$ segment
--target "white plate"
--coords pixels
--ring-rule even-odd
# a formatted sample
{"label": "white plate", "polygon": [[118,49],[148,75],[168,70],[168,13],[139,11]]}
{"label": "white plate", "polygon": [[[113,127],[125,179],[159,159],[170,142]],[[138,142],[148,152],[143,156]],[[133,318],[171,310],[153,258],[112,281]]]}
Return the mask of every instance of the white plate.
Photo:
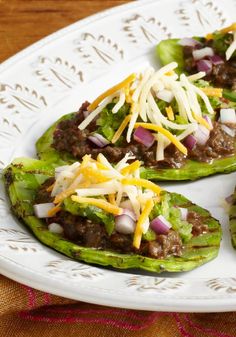
{"label": "white plate", "polygon": [[[232,0],[190,0],[186,1],[170,0],[161,1],[151,0],[136,2],[109,10],[81,21],[46,38],[13,57],[0,66],[0,167],[4,167],[16,156],[35,156],[34,142],[50,124],[64,114],[76,110],[85,99],[92,99],[103,90],[133,71],[143,69],[149,62],[158,67],[155,55],[155,46],[158,41],[170,37],[201,35],[235,21],[236,2]],[[91,266],[73,261],[42,245],[20,224],[12,217],[2,186],[0,197],[0,273],[13,279],[41,290],[74,299],[113,306],[140,309],[170,311],[228,311],[236,309],[236,252],[231,248],[227,216],[223,206],[223,199],[232,192],[236,174],[228,175],[215,176],[192,183],[165,184],[169,190],[182,193],[198,204],[209,209],[215,217],[221,221],[224,233],[221,249],[217,259],[191,272],[180,274],[151,275],[132,271],[122,272]]]}

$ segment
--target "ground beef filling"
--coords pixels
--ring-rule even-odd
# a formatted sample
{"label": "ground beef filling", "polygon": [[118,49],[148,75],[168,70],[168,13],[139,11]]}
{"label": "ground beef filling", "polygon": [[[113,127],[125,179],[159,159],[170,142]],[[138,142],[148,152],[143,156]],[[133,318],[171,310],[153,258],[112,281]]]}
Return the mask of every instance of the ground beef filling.
{"label": "ground beef filling", "polygon": [[193,211],[189,211],[187,217],[187,221],[192,224],[192,232],[193,236],[198,236],[209,231],[208,227],[205,223],[204,225],[204,218],[199,214]]}
{"label": "ground beef filling", "polygon": [[[96,223],[86,218],[73,215],[65,211],[60,211],[56,216],[46,219],[47,224],[54,223],[58,223],[63,227],[64,233],[64,237],[69,240],[85,247],[92,247],[97,249],[114,251],[120,253],[129,253],[137,254],[153,258],[163,259],[169,256],[181,256],[182,250],[182,241],[178,233],[172,230],[171,229],[167,235],[156,235],[156,240],[150,241],[143,241],[139,249],[135,249],[132,244],[132,235],[126,235],[115,232],[109,236],[107,233],[103,224]],[[41,187],[38,192],[35,199],[35,203],[41,203],[52,202],[53,199],[47,189],[53,182],[53,179],[48,179]]]}
{"label": "ground beef filling", "polygon": [[[212,64],[212,72],[205,77],[206,80],[211,82],[213,84],[218,87],[224,88],[228,88],[234,90],[236,90],[236,59],[232,57],[229,61],[224,60],[224,63],[216,65]],[[188,46],[184,46],[186,47],[183,47],[184,59],[185,64],[184,65],[186,71],[191,74],[198,72],[197,65],[197,63],[193,58],[192,54],[193,48]],[[207,47],[208,46],[212,47],[210,41],[209,41],[205,43]],[[202,48],[205,46],[201,46],[198,48]]]}
{"label": "ground beef filling", "polygon": [[[98,147],[88,139],[88,135],[92,132],[96,130],[96,122],[92,122],[85,130],[79,130],[78,125],[84,120],[84,113],[90,103],[85,102],[73,119],[61,121],[58,125],[54,133],[52,146],[61,153],[69,152],[73,157],[79,160],[86,154],[90,154],[95,159],[100,152],[108,158],[110,162],[115,163],[121,160],[127,152],[132,152],[136,159],[143,161],[145,166],[156,168],[180,168],[186,163],[186,156],[184,155],[172,144],[167,147],[165,151],[164,160],[156,162],[156,143],[151,147],[147,149],[145,146],[137,142],[133,139],[130,144],[125,141],[120,147],[111,145],[105,146],[103,149]],[[230,136],[222,130],[220,123],[215,122],[214,127],[205,146],[196,146],[193,150],[188,152],[188,159],[191,159],[202,162],[210,162],[214,159],[232,155],[235,153],[235,138]]]}

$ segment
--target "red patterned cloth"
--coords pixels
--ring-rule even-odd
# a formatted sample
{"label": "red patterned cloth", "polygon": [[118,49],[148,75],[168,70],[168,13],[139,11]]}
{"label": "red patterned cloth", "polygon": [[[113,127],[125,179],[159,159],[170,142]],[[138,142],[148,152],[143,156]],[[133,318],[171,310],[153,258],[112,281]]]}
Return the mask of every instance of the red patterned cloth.
{"label": "red patterned cloth", "polygon": [[24,337],[28,336],[33,337],[37,336],[50,337],[61,336],[98,337],[121,337],[119,336],[151,337],[236,337],[236,312],[215,314],[213,313],[206,314],[194,313],[171,313],[140,311],[106,307],[70,300],[38,291],[26,286],[21,285],[0,275],[0,337]]}

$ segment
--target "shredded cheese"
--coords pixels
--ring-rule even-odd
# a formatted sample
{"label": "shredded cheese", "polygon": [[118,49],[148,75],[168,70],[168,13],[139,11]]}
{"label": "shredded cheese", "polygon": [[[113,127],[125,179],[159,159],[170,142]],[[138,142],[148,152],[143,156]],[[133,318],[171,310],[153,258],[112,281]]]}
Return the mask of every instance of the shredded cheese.
{"label": "shredded cheese", "polygon": [[91,167],[84,167],[80,169],[80,173],[82,173],[90,183],[99,183],[108,181],[110,179],[105,175],[105,171],[104,174],[100,171]]}
{"label": "shredded cheese", "polygon": [[160,195],[160,192],[163,190],[159,186],[145,179],[129,178],[125,178],[121,180],[121,183],[125,185],[133,185],[142,187],[148,189],[152,191],[158,195]]}
{"label": "shredded cheese", "polygon": [[184,145],[180,143],[178,139],[167,130],[159,126],[151,124],[152,123],[135,123],[135,128],[141,126],[144,128],[162,133],[165,136],[180,150],[183,154],[187,155],[187,149]]}
{"label": "shredded cheese", "polygon": [[122,213],[122,208],[119,207],[111,204],[108,202],[102,199],[90,198],[82,197],[74,195],[72,195],[71,198],[74,201],[80,203],[86,203],[86,204],[95,206],[104,210],[109,213],[113,214],[114,215],[121,215]]}
{"label": "shredded cheese", "polygon": [[142,226],[148,218],[154,206],[154,203],[152,199],[148,199],[146,203],[144,208],[138,220],[135,230],[133,242],[133,246],[138,249],[140,248],[140,246],[143,230]]}
{"label": "shredded cheese", "polygon": [[228,61],[231,57],[235,51],[236,49],[236,31],[234,31],[233,36],[233,41],[226,51],[226,60]]}
{"label": "shredded cheese", "polygon": [[171,106],[169,106],[165,108],[167,115],[169,120],[173,121],[174,119],[174,114],[173,110]]}
{"label": "shredded cheese", "polygon": [[213,39],[213,34],[212,33],[208,33],[205,37],[206,40],[210,40]]}
{"label": "shredded cheese", "polygon": [[205,119],[200,116],[196,115],[198,114],[193,113],[193,115],[197,122],[207,128],[209,131],[212,130],[211,124],[210,126],[209,124]]}
{"label": "shredded cheese", "polygon": [[128,85],[135,80],[136,76],[134,73],[130,75],[125,79],[111,88],[107,90],[99,96],[89,105],[88,110],[88,111],[92,111],[106,98],[111,95],[112,95],[123,88],[124,88]]}
{"label": "shredded cheese", "polygon": [[131,117],[131,115],[127,115],[116,132],[115,133],[113,137],[111,142],[114,144],[116,142],[117,142],[120,137],[130,121]]}
{"label": "shredded cheese", "polygon": [[136,161],[129,165],[121,169],[121,171],[120,171],[122,175],[126,175],[132,173],[138,169],[140,167],[141,163],[139,160],[136,160]]}
{"label": "shredded cheese", "polygon": [[206,88],[201,88],[202,91],[209,97],[220,97],[218,98],[222,97],[222,95],[223,89],[219,88],[215,88],[205,87]]}
{"label": "shredded cheese", "polygon": [[110,194],[108,195],[108,199],[110,203],[110,204],[114,205],[118,205],[116,204],[115,195],[114,193],[113,193],[114,194]]}
{"label": "shredded cheese", "polygon": [[220,30],[221,33],[227,33],[231,31],[235,31],[236,29],[236,23],[234,23]]}
{"label": "shredded cheese", "polygon": [[50,217],[54,217],[52,216],[56,215],[56,213],[58,213],[61,209],[60,205],[57,205],[48,211],[48,216]]}

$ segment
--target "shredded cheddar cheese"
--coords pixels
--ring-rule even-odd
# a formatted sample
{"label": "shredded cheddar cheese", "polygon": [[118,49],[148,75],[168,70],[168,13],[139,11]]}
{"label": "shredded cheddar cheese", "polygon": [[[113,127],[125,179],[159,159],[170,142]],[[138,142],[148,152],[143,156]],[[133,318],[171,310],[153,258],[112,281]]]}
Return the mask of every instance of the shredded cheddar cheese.
{"label": "shredded cheddar cheese", "polygon": [[165,136],[180,150],[183,154],[187,155],[187,149],[182,143],[178,141],[178,139],[167,130],[160,126],[149,123],[135,123],[135,128],[141,126],[144,128],[162,133]]}
{"label": "shredded cheddar cheese", "polygon": [[169,120],[172,121],[174,120],[174,114],[173,110],[171,106],[167,107],[165,109]]}
{"label": "shredded cheddar cheese", "polygon": [[125,178],[120,182],[125,185],[133,185],[142,187],[150,190],[157,194],[159,196],[162,189],[157,185],[145,179],[131,178]]}
{"label": "shredded cheddar cheese", "polygon": [[220,97],[218,98],[222,97],[223,89],[219,88],[213,88],[207,87],[205,88],[201,88],[201,89],[207,96],[212,97]]}
{"label": "shredded cheddar cheese", "polygon": [[200,116],[196,115],[198,114],[193,113],[193,115],[197,122],[207,128],[209,131],[212,130],[211,124],[210,126],[209,124],[205,119]]}
{"label": "shredded cheddar cheese", "polygon": [[121,169],[120,173],[121,171],[121,174],[126,175],[132,173],[138,169],[140,167],[141,163],[141,162],[137,160],[131,164],[127,166],[122,169]]}
{"label": "shredded cheddar cheese", "polygon": [[233,31],[235,31],[236,29],[236,23],[234,23],[220,30],[221,33],[227,33]]}
{"label": "shredded cheddar cheese", "polygon": [[57,205],[48,211],[48,216],[50,217],[54,217],[52,216],[56,215],[56,213],[58,213],[61,209],[60,205]]}
{"label": "shredded cheddar cheese", "polygon": [[102,172],[98,170],[91,167],[84,167],[80,169],[80,173],[81,173],[87,178],[90,183],[100,183],[105,182],[111,179],[107,177],[101,173]]}
{"label": "shredded cheddar cheese", "polygon": [[205,36],[206,40],[210,40],[213,39],[213,34],[211,33],[209,33]]}
{"label": "shredded cheddar cheese", "polygon": [[133,242],[133,246],[138,249],[139,249],[141,241],[143,230],[142,226],[149,216],[153,208],[154,204],[154,203],[152,199],[148,199],[146,203],[144,208],[138,220],[135,230]]}
{"label": "shredded cheddar cheese", "polygon": [[91,111],[95,109],[99,104],[101,102],[107,97],[118,91],[122,89],[135,80],[136,76],[134,73],[130,75],[126,78],[126,79],[109,89],[107,90],[99,96],[89,105],[88,110],[89,111]]}
{"label": "shredded cheddar cheese", "polygon": [[102,199],[91,198],[75,196],[76,195],[72,195],[71,199],[76,202],[80,203],[84,203],[95,206],[104,210],[109,213],[113,214],[114,215],[121,215],[122,213],[122,208],[119,207],[111,204],[108,202]]}
{"label": "shredded cheddar cheese", "polygon": [[48,192],[52,192],[53,189],[55,185],[55,183],[53,183],[53,184],[49,186],[46,190]]}
{"label": "shredded cheddar cheese", "polygon": [[115,194],[110,194],[108,195],[108,199],[110,203],[110,204],[114,205],[118,205],[116,203]]}
{"label": "shredded cheddar cheese", "polygon": [[131,118],[131,115],[127,115],[116,132],[113,137],[111,142],[114,144],[120,137],[127,126]]}

